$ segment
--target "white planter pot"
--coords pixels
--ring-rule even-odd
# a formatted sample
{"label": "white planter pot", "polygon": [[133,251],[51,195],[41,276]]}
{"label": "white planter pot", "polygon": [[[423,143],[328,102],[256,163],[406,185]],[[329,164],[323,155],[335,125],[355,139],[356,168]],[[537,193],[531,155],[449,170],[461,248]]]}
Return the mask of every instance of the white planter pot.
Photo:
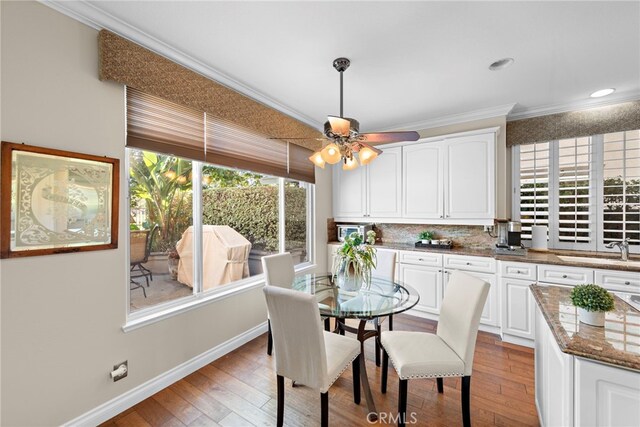
{"label": "white planter pot", "polygon": [[429,244],[430,241],[428,240],[421,240],[421,242],[424,246],[425,245]]}
{"label": "white planter pot", "polygon": [[603,327],[605,323],[605,312],[599,311],[588,311],[578,306],[578,311],[579,321],[586,324],[594,326]]}

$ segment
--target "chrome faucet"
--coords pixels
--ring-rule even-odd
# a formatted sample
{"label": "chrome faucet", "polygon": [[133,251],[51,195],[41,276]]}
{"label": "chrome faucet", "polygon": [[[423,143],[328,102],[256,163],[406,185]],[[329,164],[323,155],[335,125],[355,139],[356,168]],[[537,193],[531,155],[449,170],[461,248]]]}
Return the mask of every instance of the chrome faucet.
{"label": "chrome faucet", "polygon": [[617,246],[620,251],[621,251],[621,260],[624,261],[628,261],[629,247],[629,238],[624,239],[624,240],[616,242],[611,242],[606,245],[606,248],[613,248]]}

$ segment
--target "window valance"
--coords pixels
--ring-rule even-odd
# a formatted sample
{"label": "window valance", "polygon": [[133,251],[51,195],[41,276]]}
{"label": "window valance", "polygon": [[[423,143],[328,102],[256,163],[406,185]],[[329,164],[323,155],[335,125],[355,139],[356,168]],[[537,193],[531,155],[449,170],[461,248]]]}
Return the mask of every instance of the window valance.
{"label": "window valance", "polygon": [[640,101],[635,101],[578,111],[554,114],[507,122],[506,133],[507,146],[511,146],[525,144],[571,138],[634,130],[640,128]]}

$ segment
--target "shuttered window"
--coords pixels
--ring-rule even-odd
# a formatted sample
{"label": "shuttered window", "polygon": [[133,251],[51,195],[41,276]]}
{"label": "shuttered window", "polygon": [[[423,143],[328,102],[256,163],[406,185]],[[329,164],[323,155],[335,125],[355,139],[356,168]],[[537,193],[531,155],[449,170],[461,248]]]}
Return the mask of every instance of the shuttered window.
{"label": "shuttered window", "polygon": [[549,164],[550,160],[549,151],[549,142],[544,142],[521,146],[520,151],[519,174],[520,186],[519,190],[520,198],[520,219],[522,223],[522,237],[525,239],[531,239],[531,225],[549,225]]}
{"label": "shuttered window", "polygon": [[640,131],[635,131],[620,132],[604,135],[603,142],[603,153],[604,157],[602,187],[602,202],[603,206],[602,217],[602,236],[600,240],[603,245],[613,241],[619,241],[626,238],[630,239],[630,245],[640,245]]}
{"label": "shuttered window", "polygon": [[512,218],[522,221],[523,240],[531,239],[531,225],[547,225],[549,229],[549,244],[551,248],[608,251],[617,249],[605,248],[607,243],[628,238],[631,252],[640,253],[640,130],[634,130],[587,137],[574,138],[517,146],[513,147],[514,206]]}
{"label": "shuttered window", "polygon": [[595,221],[594,213],[591,204],[595,201],[592,180],[593,176],[592,169],[592,154],[591,137],[560,140],[556,142],[558,172],[555,192],[557,211],[556,219],[557,229],[557,238],[559,243],[586,244],[594,241],[592,225]]}
{"label": "shuttered window", "polygon": [[274,139],[270,139],[256,132],[190,108],[153,96],[132,88],[127,88],[127,146],[134,148],[173,155],[194,160],[205,161],[212,164],[281,177],[301,180],[311,183],[315,183],[315,168],[308,158],[313,152],[305,148]]}

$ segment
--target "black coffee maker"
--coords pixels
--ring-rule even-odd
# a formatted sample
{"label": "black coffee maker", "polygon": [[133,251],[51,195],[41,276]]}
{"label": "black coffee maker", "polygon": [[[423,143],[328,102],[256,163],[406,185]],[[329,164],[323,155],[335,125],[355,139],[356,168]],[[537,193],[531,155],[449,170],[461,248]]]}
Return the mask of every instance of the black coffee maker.
{"label": "black coffee maker", "polygon": [[521,248],[521,223],[516,221],[509,221],[507,224],[507,246],[511,249]]}

